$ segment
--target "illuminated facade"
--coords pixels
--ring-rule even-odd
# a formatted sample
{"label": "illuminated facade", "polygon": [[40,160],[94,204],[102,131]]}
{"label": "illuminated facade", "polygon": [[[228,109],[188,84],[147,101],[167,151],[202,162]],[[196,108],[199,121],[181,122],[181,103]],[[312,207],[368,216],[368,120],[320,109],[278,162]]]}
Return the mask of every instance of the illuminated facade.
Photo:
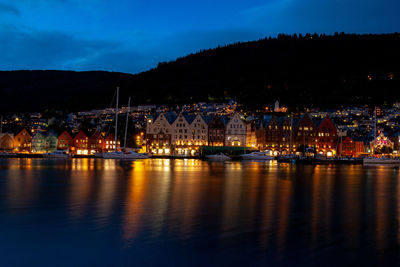
{"label": "illuminated facade", "polygon": [[39,132],[32,137],[32,152],[35,153],[41,153],[45,152],[45,140],[46,142],[44,135]]}
{"label": "illuminated facade", "polygon": [[72,139],[72,143],[71,148],[70,147],[72,153],[78,155],[87,155],[89,154],[88,145],[88,138],[86,134],[83,130],[80,130],[76,136]]}
{"label": "illuminated facade", "polygon": [[356,141],[351,138],[352,137],[346,136],[339,145],[338,148],[338,155],[342,157],[358,157],[364,153],[364,143],[361,141]]}
{"label": "illuminated facade", "polygon": [[13,150],[14,148],[14,135],[9,133],[1,133],[0,136],[0,150]]}
{"label": "illuminated facade", "polygon": [[73,139],[71,135],[66,131],[65,131],[58,137],[57,144],[57,149],[62,150],[69,150],[72,144],[72,139]]}
{"label": "illuminated facade", "polygon": [[47,152],[51,152],[56,150],[57,149],[58,141],[58,136],[53,133],[49,133],[45,138],[45,151]]}
{"label": "illuminated facade", "polygon": [[117,144],[115,144],[115,135],[111,133],[104,139],[103,151],[106,152],[110,152],[114,151],[120,147],[120,142],[121,141],[117,140]]}
{"label": "illuminated facade", "polygon": [[177,116],[175,113],[170,112],[163,114],[157,114],[154,116],[150,116],[147,118],[146,135],[146,150],[154,154],[165,155],[171,155],[171,136],[173,132],[171,123],[172,124],[175,120]]}
{"label": "illuminated facade", "polygon": [[[104,139],[102,135],[99,131],[95,131],[91,136],[90,135],[88,147],[90,155],[91,154],[98,153],[98,152],[102,152],[105,144]],[[113,141],[115,141],[114,139]]]}
{"label": "illuminated facade", "polygon": [[31,151],[32,139],[31,135],[29,133],[26,129],[24,129],[16,135],[14,139],[14,149],[19,152],[29,152]]}
{"label": "illuminated facade", "polygon": [[372,154],[388,154],[393,152],[394,146],[394,142],[393,142],[387,137],[382,133],[379,134],[374,140],[370,142],[370,147]]}
{"label": "illuminated facade", "polygon": [[225,138],[225,125],[222,117],[216,116],[209,122],[208,127],[208,145],[211,146],[224,146]]}
{"label": "illuminated facade", "polygon": [[234,114],[229,120],[227,124],[226,123],[225,140],[225,146],[246,146],[246,125],[244,121],[242,120],[238,114]]}
{"label": "illuminated facade", "polygon": [[317,136],[316,149],[318,154],[322,154],[328,156],[336,156],[338,148],[339,143],[338,142],[338,130],[333,122],[330,118],[331,117],[326,116],[323,120],[319,120],[316,124],[317,128]]}

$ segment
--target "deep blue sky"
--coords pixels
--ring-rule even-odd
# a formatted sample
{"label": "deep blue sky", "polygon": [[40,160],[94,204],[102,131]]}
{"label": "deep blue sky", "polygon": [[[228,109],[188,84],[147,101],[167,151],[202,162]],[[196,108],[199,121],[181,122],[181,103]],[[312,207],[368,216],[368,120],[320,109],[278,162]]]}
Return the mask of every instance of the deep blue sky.
{"label": "deep blue sky", "polygon": [[400,32],[400,0],[223,0],[85,0],[0,0],[0,70],[33,69],[93,70],[104,70],[136,73],[156,66],[159,61],[168,61],[198,50],[239,41],[253,40],[282,33],[303,33],[307,32],[330,33],[337,32],[365,33]]}

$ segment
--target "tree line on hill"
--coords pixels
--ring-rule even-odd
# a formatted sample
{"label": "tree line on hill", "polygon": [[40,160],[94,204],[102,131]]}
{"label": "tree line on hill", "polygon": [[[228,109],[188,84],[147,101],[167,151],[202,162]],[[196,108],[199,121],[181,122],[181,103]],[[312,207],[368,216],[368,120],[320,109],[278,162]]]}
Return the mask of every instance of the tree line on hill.
{"label": "tree line on hill", "polygon": [[144,104],[148,103],[173,105],[203,101],[208,102],[220,102],[232,98],[245,105],[245,108],[256,109],[277,101],[294,109],[309,107],[332,108],[350,105],[362,105],[389,104],[400,99],[400,33],[362,35],[338,33],[333,35],[318,34],[290,35],[281,34],[274,38],[267,38],[249,42],[238,43],[206,50],[183,57],[171,62],[162,62],[155,68],[135,75],[110,72],[23,71],[17,72],[0,72],[1,110],[13,109],[20,110],[57,109],[82,110],[107,107],[117,85],[121,87],[121,101],[131,95],[134,104]]}

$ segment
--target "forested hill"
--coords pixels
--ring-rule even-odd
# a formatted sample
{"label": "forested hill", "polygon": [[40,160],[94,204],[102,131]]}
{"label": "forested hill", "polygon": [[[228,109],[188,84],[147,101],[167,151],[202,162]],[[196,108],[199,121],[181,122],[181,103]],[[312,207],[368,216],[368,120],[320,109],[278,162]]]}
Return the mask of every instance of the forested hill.
{"label": "forested hill", "polygon": [[253,42],[239,43],[190,55],[169,63],[159,64],[158,68],[135,76],[132,88],[140,88],[143,99],[148,98],[150,102],[162,102],[171,101],[186,102],[190,100],[209,100],[227,97],[232,97],[241,102],[251,105],[262,105],[273,102],[277,99],[282,103],[292,106],[306,106],[333,107],[350,104],[368,104],[390,102],[400,99],[400,34],[376,35],[355,35],[337,34],[332,36],[319,35],[291,36],[281,35],[275,39],[265,39]]}
{"label": "forested hill", "polygon": [[233,98],[251,107],[261,106],[272,103],[276,100],[289,106],[328,107],[356,104],[384,104],[400,100],[400,33],[380,35],[360,35],[336,34],[331,36],[319,35],[290,36],[286,35],[250,42],[240,43],[199,52],[168,63],[160,63],[157,68],[135,75],[105,72],[70,72],[44,71],[0,72],[1,109],[31,109],[40,110],[44,108],[74,109],[87,109],[108,106],[114,90],[118,84],[121,88],[121,101],[131,94],[135,103],[158,103],[176,104],[203,101],[218,101]]}

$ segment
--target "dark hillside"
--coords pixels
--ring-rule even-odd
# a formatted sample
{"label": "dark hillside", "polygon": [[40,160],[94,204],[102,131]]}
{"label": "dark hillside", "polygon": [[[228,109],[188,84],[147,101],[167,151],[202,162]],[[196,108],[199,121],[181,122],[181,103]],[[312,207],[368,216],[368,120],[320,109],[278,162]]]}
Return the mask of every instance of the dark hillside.
{"label": "dark hillside", "polygon": [[121,86],[121,102],[131,94],[135,103],[177,104],[201,101],[222,101],[229,98],[234,98],[250,107],[257,107],[272,103],[276,100],[293,107],[338,107],[343,105],[374,104],[391,103],[400,99],[400,33],[381,35],[360,35],[336,34],[332,36],[318,35],[293,36],[281,35],[277,38],[270,38],[252,42],[240,43],[199,52],[168,63],[160,63],[157,68],[136,75],[108,72],[25,71],[0,72],[0,110],[5,111],[22,111],[52,109],[84,110],[108,106],[117,85]]}

